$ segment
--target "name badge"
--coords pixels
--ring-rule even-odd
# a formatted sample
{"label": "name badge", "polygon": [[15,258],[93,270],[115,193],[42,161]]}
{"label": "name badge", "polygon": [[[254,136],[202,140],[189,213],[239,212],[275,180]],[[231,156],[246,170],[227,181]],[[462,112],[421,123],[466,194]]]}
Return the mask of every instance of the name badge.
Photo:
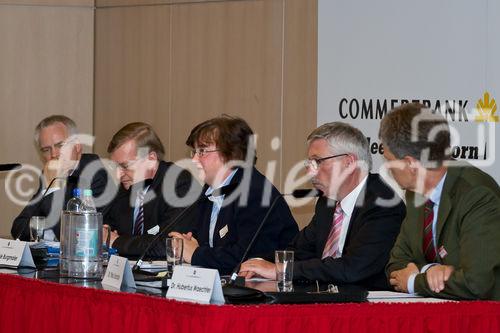
{"label": "name badge", "polygon": [[32,255],[27,242],[16,240],[0,239],[0,265],[17,268],[18,267],[27,267],[34,268],[36,267],[34,263]]}
{"label": "name badge", "polygon": [[113,255],[109,259],[107,268],[102,281],[102,286],[109,286],[113,288],[119,289],[123,286],[124,287],[136,288],[135,281],[129,264],[127,258],[122,257]]}
{"label": "name badge", "polygon": [[448,254],[445,248],[443,247],[445,246],[441,246],[438,251],[439,255],[443,260],[447,255]]}
{"label": "name badge", "polygon": [[219,235],[221,239],[227,234],[229,230],[228,229],[228,225],[225,225],[221,230],[220,228]]}
{"label": "name badge", "polygon": [[166,297],[180,300],[189,301],[206,304],[225,304],[222,289],[218,270],[210,269],[187,266],[175,266],[172,278]]}
{"label": "name badge", "polygon": [[152,235],[156,235],[160,230],[160,229],[159,225],[157,225],[153,227],[148,230],[147,231],[148,234]]}

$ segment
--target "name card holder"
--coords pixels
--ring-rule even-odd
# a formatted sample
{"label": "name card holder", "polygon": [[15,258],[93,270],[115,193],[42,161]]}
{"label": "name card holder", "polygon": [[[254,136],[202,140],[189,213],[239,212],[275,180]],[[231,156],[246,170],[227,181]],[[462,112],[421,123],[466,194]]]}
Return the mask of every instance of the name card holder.
{"label": "name card holder", "polygon": [[31,253],[28,243],[23,241],[16,240],[0,239],[0,265],[14,268],[23,267],[36,268]]}
{"label": "name card holder", "polygon": [[175,266],[172,278],[166,297],[179,300],[196,302],[206,304],[225,304],[219,273],[217,270],[187,266]]}
{"label": "name card holder", "polygon": [[107,268],[102,281],[102,286],[109,286],[118,290],[122,287],[136,288],[135,281],[127,258],[122,257],[113,255],[109,259]]}

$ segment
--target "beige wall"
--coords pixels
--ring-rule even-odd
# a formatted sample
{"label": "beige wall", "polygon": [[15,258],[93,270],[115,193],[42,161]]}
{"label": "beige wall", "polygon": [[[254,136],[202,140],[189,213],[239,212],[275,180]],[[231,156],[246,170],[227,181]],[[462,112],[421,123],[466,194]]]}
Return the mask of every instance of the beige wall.
{"label": "beige wall", "polygon": [[[243,116],[258,134],[258,168],[265,173],[269,165],[277,168],[272,180],[281,190],[290,168],[305,157],[304,137],[316,124],[316,70],[317,0],[248,0],[226,1],[138,0],[44,0],[22,2],[43,4],[47,6],[23,6],[1,5],[7,1],[0,0],[0,43],[7,46],[0,62],[0,101],[3,142],[13,143],[0,147],[0,162],[19,161],[40,164],[31,140],[32,130],[38,120],[47,114],[62,113],[74,118],[82,129],[97,136],[94,151],[105,156],[107,144],[115,131],[129,121],[146,121],[154,125],[166,147],[168,159],[175,160],[188,157],[184,142],[189,131],[194,125],[210,117],[223,113]],[[20,209],[9,202],[1,191],[0,203],[4,218],[0,224],[0,236],[8,233],[12,219]],[[313,208],[307,207],[293,210],[301,225],[309,220]],[[272,138],[278,138],[281,143],[276,150],[271,147]]]}
{"label": "beige wall", "polygon": [[[33,130],[40,119],[48,115],[56,113],[68,115],[75,120],[83,131],[92,133],[93,113],[93,14],[93,8],[75,7],[27,6],[12,6],[0,4],[0,127],[0,163],[15,162],[41,167],[39,156],[33,142]],[[0,222],[0,236],[9,235],[13,218],[20,212],[21,207],[15,204],[8,198],[5,186],[6,174],[0,174],[0,210],[2,218]],[[30,181],[24,177],[16,177],[8,189],[20,199],[27,200],[31,197],[30,192],[39,185],[35,173],[29,173],[34,178]],[[28,192],[23,196],[16,189],[19,184],[22,192]]]}

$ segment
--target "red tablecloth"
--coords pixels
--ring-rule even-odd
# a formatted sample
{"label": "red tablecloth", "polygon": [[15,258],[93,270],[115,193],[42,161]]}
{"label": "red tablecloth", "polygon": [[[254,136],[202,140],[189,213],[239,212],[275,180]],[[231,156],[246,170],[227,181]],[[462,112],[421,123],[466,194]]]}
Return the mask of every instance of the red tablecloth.
{"label": "red tablecloth", "polygon": [[346,304],[230,306],[201,305],[174,301],[151,296],[118,292],[113,292],[53,283],[4,274],[0,274],[0,332],[186,332],[317,332],[354,332],[358,333],[369,332],[500,332],[500,302],[469,302],[392,304],[380,303]]}

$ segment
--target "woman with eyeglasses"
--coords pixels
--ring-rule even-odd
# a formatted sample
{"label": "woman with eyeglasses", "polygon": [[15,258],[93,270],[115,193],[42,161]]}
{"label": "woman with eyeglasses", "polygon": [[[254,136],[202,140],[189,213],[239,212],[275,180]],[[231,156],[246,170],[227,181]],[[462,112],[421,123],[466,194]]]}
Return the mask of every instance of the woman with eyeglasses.
{"label": "woman with eyeglasses", "polygon": [[193,128],[186,142],[191,149],[192,160],[199,171],[200,177],[205,184],[202,194],[206,200],[200,200],[198,208],[199,217],[196,226],[192,232],[182,234],[173,231],[170,236],[184,238],[184,260],[193,265],[217,269],[223,274],[231,273],[243,257],[245,251],[265,216],[270,212],[246,258],[255,257],[272,252],[277,249],[283,249],[298,232],[298,228],[285,201],[277,190],[254,166],[256,159],[255,155],[253,131],[243,119],[229,116],[221,116],[202,122]]}

